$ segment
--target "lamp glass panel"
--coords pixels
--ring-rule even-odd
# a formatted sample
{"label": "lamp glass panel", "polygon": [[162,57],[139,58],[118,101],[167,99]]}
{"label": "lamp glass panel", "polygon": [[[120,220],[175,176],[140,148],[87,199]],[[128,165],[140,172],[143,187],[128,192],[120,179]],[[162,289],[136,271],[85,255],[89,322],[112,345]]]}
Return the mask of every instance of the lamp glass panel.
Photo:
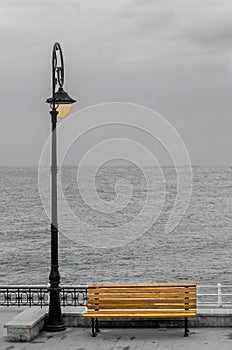
{"label": "lamp glass panel", "polygon": [[66,117],[71,111],[72,110],[73,104],[59,104],[56,110],[58,111],[58,113],[57,117],[61,119]]}
{"label": "lamp glass panel", "polygon": [[[71,111],[73,106],[73,104],[56,104],[55,107],[58,113],[57,117],[61,119],[66,117]],[[50,107],[51,110],[53,108],[53,104],[51,102]]]}

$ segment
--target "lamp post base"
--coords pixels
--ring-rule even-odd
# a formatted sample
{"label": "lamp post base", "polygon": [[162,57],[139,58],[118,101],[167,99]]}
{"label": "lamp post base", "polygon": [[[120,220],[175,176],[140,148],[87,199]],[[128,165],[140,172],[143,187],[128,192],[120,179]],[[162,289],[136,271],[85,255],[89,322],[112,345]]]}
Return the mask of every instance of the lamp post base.
{"label": "lamp post base", "polygon": [[64,324],[55,325],[49,324],[46,323],[44,327],[44,330],[48,332],[61,332],[65,330],[66,328]]}
{"label": "lamp post base", "polygon": [[63,323],[63,326],[62,324],[58,325],[45,324],[44,330],[48,332],[57,332],[64,331],[66,328]]}
{"label": "lamp post base", "polygon": [[44,329],[47,331],[52,332],[57,332],[65,330],[66,328],[64,324],[62,315],[61,311],[60,300],[60,288],[53,288],[49,287],[50,295],[50,300],[48,316],[46,320],[45,321],[45,325]]}

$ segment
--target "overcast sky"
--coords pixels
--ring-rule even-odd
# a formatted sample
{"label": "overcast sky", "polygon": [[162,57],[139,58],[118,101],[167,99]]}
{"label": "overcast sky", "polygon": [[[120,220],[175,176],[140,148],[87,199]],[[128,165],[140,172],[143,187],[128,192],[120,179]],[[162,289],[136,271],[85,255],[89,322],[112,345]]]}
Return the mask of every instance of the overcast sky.
{"label": "overcast sky", "polygon": [[153,109],[161,114],[171,122],[182,138],[189,152],[193,165],[232,165],[232,0],[97,0],[64,0],[1,0],[0,7],[1,62],[0,69],[1,84],[0,88],[1,104],[0,165],[34,165],[38,164],[43,145],[50,133],[50,119],[45,99],[51,95],[51,52],[54,41],[60,42],[63,50],[65,62],[65,88],[78,102],[74,107],[75,111],[101,102],[119,101],[136,103]]}

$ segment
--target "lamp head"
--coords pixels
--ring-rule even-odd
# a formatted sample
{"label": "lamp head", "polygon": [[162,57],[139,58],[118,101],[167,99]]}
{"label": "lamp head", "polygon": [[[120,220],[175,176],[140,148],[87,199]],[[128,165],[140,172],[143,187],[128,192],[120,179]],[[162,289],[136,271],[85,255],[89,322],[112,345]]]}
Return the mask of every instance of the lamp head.
{"label": "lamp head", "polygon": [[57,117],[61,119],[67,116],[70,112],[73,106],[73,103],[77,102],[69,96],[67,92],[64,91],[62,87],[59,87],[58,91],[56,93],[55,91],[54,100],[53,97],[47,99],[46,102],[50,104],[50,107],[52,110],[54,101],[55,103],[55,107],[58,112],[58,113]]}

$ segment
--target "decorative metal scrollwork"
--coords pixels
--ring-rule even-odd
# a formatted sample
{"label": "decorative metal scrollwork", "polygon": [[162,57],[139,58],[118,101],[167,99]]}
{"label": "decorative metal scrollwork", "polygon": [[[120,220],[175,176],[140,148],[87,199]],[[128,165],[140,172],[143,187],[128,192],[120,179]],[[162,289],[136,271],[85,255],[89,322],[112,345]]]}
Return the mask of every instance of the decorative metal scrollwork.
{"label": "decorative metal scrollwork", "polygon": [[52,60],[52,64],[53,80],[52,78],[53,84],[53,96],[54,96],[57,83],[58,85],[59,83],[59,87],[63,87],[64,81],[64,65],[63,56],[60,44],[56,42],[53,47]]}
{"label": "decorative metal scrollwork", "polygon": [[[43,307],[49,305],[49,294],[47,286],[0,286],[0,306],[29,306],[27,307],[36,306]],[[72,306],[76,307],[81,306],[85,306],[87,303],[87,287],[77,286],[63,286],[60,293],[61,303],[62,307],[68,306]]]}

